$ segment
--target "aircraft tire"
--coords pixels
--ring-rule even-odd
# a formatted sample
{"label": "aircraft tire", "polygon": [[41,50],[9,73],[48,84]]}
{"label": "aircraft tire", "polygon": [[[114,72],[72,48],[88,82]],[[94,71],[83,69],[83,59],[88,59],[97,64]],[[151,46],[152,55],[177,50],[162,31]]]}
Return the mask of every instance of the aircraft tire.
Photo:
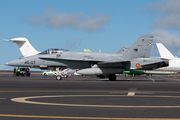
{"label": "aircraft tire", "polygon": [[19,73],[16,73],[16,76],[19,76]]}
{"label": "aircraft tire", "polygon": [[56,81],[57,79],[58,81],[62,79],[63,78],[59,75],[57,75],[56,77]]}
{"label": "aircraft tire", "polygon": [[47,76],[46,72],[45,74],[44,72],[44,76]]}
{"label": "aircraft tire", "polygon": [[30,77],[30,73],[28,73],[27,76]]}
{"label": "aircraft tire", "polygon": [[102,79],[107,78],[103,75],[98,76]]}
{"label": "aircraft tire", "polygon": [[115,74],[110,74],[109,77],[108,77],[110,81],[116,81],[116,77],[117,78]]}
{"label": "aircraft tire", "polygon": [[22,76],[25,76],[24,72],[23,74],[22,72]]}

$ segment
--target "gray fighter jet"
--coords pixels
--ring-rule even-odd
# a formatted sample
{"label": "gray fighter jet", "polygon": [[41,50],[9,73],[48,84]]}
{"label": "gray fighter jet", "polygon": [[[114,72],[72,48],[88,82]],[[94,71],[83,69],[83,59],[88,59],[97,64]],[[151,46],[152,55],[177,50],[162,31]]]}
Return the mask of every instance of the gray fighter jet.
{"label": "gray fighter jet", "polygon": [[[144,34],[139,37],[139,38],[129,49],[128,51],[123,54],[102,53],[96,52],[80,52],[70,51],[63,49],[49,49],[42,52],[36,55],[29,56],[18,59],[5,63],[5,65],[20,67],[28,67],[44,69],[52,69],[56,68],[57,70],[60,68],[65,68],[78,69],[77,73],[83,75],[102,75],[109,78],[110,82],[116,80],[116,75],[114,74],[121,74],[126,70],[151,70],[162,67],[168,66],[168,61],[164,60],[162,60],[159,58],[150,58],[150,53],[153,40],[153,35],[151,34]],[[57,80],[61,80],[62,79],[61,75],[56,74],[56,78]]]}

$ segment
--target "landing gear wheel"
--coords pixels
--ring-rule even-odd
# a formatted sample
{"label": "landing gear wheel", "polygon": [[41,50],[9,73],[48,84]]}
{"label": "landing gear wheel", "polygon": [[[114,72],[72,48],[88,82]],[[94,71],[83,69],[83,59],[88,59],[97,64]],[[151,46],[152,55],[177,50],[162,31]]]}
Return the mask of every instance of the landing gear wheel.
{"label": "landing gear wheel", "polygon": [[109,80],[111,81],[115,81],[116,79],[116,75],[115,74],[111,74],[110,76],[109,74]]}
{"label": "landing gear wheel", "polygon": [[56,80],[61,80],[63,78],[59,75],[57,75],[56,78]]}
{"label": "landing gear wheel", "polygon": [[98,76],[102,79],[106,77],[103,75]]}

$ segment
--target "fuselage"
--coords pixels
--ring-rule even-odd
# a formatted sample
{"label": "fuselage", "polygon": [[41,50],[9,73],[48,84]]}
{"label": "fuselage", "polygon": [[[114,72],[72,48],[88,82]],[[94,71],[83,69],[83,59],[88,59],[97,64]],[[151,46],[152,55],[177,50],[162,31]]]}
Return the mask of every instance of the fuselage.
{"label": "fuselage", "polygon": [[173,71],[180,72],[180,59],[178,58],[173,59],[169,60],[169,66],[156,69],[158,71]]}
{"label": "fuselage", "polygon": [[19,59],[14,60],[7,63],[5,64],[10,66],[27,67],[37,68],[46,67],[62,67],[79,68],[86,68],[90,67],[99,62],[103,61],[120,60],[122,56],[121,54],[102,53],[94,52],[85,52],[67,51],[62,51],[52,54],[39,54],[27,57],[23,57]]}
{"label": "fuselage", "polygon": [[39,54],[27,57],[23,57],[19,59],[14,60],[7,63],[6,64],[6,65],[20,67],[28,67],[37,68],[48,69],[52,69],[55,67],[64,68],[81,69],[86,68],[90,68],[96,64],[97,64],[100,62],[111,62],[122,61],[120,62],[127,61],[132,61],[127,65],[128,64],[124,65],[126,67],[123,67],[117,64],[116,67],[124,70],[128,70],[132,69],[133,70],[140,69],[144,69],[144,70],[153,68],[151,66],[148,68],[144,68],[141,66],[157,62],[161,61],[160,60],[159,58],[137,58],[127,59],[123,58],[122,54],[105,53],[93,52],[85,52],[67,51],[63,51],[53,52],[49,50],[46,50]]}

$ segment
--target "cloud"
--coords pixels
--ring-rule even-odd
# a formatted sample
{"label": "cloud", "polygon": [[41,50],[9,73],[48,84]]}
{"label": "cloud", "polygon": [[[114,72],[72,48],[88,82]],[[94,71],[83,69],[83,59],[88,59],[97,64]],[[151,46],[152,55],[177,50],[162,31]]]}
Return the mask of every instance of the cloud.
{"label": "cloud", "polygon": [[33,17],[26,17],[22,18],[22,21],[24,21],[28,22],[33,25],[37,26],[41,26],[45,25],[47,27],[61,29],[69,28],[73,28],[78,29],[84,31],[96,31],[102,29],[102,28],[105,24],[109,23],[110,19],[110,16],[107,14],[96,14],[92,16],[88,16],[81,12],[79,13],[73,13],[69,14],[65,13],[60,13],[60,14],[53,12],[50,8],[46,8],[43,14],[40,14]]}
{"label": "cloud", "polygon": [[179,4],[180,6],[180,0],[164,0],[166,1],[161,1],[154,4],[150,4],[144,8],[147,8],[145,9],[151,10],[157,13],[161,13],[159,15],[160,17],[154,20],[152,24],[153,27],[156,28],[160,28],[173,29],[180,30],[180,9]]}
{"label": "cloud", "polygon": [[154,20],[154,22],[152,24],[153,27],[157,28],[161,28],[174,29],[180,30],[180,13],[179,15],[175,15],[172,14],[168,15],[167,15],[161,18]]}
{"label": "cloud", "polygon": [[163,43],[166,47],[175,48],[180,48],[180,36],[177,34],[171,34],[168,32],[163,30],[157,29],[155,30],[154,30],[150,33],[154,34],[154,42],[157,43]]}
{"label": "cloud", "polygon": [[69,50],[73,50],[77,48],[81,45],[83,39],[77,39],[79,40],[75,40],[70,42],[71,41],[66,41],[65,48]]}

